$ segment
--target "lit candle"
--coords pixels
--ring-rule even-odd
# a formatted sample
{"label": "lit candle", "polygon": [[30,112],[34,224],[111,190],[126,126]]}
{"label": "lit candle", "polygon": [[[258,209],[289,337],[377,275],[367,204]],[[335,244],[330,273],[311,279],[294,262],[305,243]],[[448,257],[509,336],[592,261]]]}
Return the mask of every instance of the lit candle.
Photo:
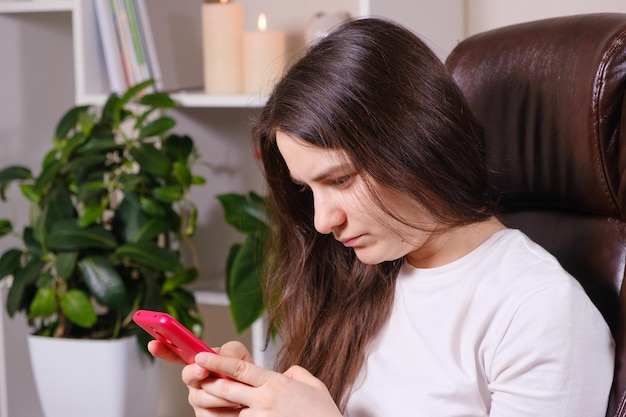
{"label": "lit candle", "polygon": [[273,31],[267,31],[267,22],[265,14],[261,13],[258,20],[258,31],[244,33],[243,61],[244,65],[244,92],[250,94],[260,94],[265,95],[271,92],[274,85],[278,80],[282,73],[284,67],[285,53],[285,32]]}
{"label": "lit candle", "polygon": [[202,9],[203,52],[204,66],[204,85],[206,94],[237,94],[242,92],[242,75],[243,71],[242,62],[243,9],[241,4],[228,3],[228,0],[220,0],[220,3],[203,3]]}

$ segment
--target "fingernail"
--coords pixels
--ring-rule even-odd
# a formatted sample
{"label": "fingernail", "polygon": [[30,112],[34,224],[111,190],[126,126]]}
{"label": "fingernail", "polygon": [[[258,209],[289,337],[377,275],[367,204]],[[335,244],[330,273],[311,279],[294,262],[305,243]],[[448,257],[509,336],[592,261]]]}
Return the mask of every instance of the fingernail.
{"label": "fingernail", "polygon": [[196,363],[201,365],[206,363],[208,358],[208,353],[202,352],[200,353],[198,353],[195,358]]}
{"label": "fingernail", "polygon": [[202,377],[205,371],[204,370],[204,369],[196,365],[193,370],[194,375],[197,377]]}

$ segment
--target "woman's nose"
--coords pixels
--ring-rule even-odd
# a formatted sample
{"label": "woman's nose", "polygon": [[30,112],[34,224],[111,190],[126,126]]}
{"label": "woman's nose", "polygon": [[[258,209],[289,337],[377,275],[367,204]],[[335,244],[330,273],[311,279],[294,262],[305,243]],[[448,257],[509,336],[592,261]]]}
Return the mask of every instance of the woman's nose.
{"label": "woman's nose", "polygon": [[334,229],[343,224],[346,220],[346,215],[342,208],[331,198],[326,198],[323,196],[318,196],[314,195],[314,226],[317,231],[322,234],[330,234]]}

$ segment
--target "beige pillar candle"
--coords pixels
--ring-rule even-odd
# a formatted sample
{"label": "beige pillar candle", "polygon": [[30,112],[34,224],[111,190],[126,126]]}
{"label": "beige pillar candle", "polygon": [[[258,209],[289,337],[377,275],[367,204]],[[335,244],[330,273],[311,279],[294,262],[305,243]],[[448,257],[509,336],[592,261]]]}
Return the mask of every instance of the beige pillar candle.
{"label": "beige pillar candle", "polygon": [[243,25],[243,8],[241,4],[230,3],[226,0],[220,0],[220,3],[203,3],[202,8],[203,54],[204,64],[204,85],[206,94],[238,94],[242,92],[242,47]]}
{"label": "beige pillar candle", "polygon": [[245,93],[266,95],[270,93],[274,85],[278,80],[281,75],[284,68],[285,54],[285,33],[277,31],[267,31],[267,22],[265,14],[261,13],[258,22],[258,31],[244,33],[243,51],[244,79],[243,85]]}

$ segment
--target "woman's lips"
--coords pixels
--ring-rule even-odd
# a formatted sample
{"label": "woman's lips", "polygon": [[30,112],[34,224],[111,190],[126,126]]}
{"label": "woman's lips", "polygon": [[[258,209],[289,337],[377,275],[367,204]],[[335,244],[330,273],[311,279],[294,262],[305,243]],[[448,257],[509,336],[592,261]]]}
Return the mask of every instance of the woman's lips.
{"label": "woman's lips", "polygon": [[340,240],[342,244],[346,247],[353,247],[357,245],[359,240],[363,235],[359,235],[357,236],[345,239]]}

